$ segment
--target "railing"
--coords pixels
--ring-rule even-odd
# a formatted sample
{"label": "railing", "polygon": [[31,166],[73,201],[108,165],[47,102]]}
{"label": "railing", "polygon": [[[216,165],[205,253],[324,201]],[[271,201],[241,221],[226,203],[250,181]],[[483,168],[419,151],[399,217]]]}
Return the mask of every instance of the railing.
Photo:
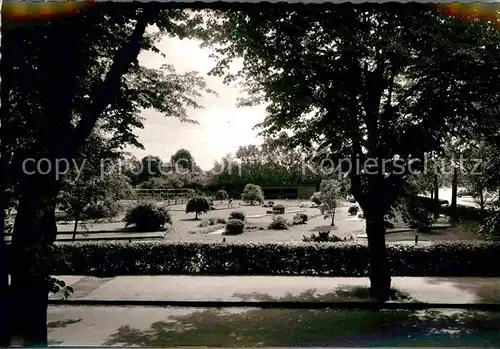
{"label": "railing", "polygon": [[196,308],[251,308],[274,309],[322,309],[329,310],[333,309],[344,310],[414,310],[437,309],[456,309],[486,311],[492,311],[496,312],[500,311],[500,304],[482,303],[436,303],[414,302],[389,302],[385,303],[377,302],[305,302],[269,301],[262,302],[260,301],[178,301],[156,300],[93,300],[83,299],[77,300],[49,299],[49,305],[56,306],[108,306],[118,307],[129,306],[152,307],[173,307]]}
{"label": "railing", "polygon": [[147,198],[151,199],[168,201],[168,204],[178,204],[186,203],[188,199],[194,195],[193,191],[189,189],[133,189],[134,197],[141,199]]}

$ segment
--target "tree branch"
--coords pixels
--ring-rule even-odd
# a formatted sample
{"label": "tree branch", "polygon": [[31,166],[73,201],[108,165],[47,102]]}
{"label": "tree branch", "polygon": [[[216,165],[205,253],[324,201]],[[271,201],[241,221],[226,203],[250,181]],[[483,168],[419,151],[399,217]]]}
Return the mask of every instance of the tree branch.
{"label": "tree branch", "polygon": [[137,58],[141,49],[141,41],[146,30],[148,24],[156,15],[158,11],[156,7],[146,6],[137,21],[136,25],[133,32],[121,48],[117,52],[114,57],[111,67],[104,80],[95,91],[92,100],[93,102],[83,110],[82,117],[74,132],[71,143],[65,151],[69,155],[76,153],[83,144],[92,131],[96,123],[100,116],[106,108],[119,93],[122,76],[127,73],[131,65]]}

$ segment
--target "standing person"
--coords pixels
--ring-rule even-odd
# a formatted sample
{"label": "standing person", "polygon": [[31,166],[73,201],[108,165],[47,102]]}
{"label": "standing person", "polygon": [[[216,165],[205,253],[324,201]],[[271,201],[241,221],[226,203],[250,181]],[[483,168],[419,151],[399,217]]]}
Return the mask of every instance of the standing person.
{"label": "standing person", "polygon": [[232,200],[233,200],[231,196],[228,201],[228,208],[231,208],[232,206]]}

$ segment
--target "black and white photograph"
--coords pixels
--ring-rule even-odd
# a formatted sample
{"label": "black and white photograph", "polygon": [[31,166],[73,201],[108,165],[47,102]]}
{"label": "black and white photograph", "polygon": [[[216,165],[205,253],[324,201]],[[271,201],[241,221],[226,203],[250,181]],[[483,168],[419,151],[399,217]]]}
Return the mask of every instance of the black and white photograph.
{"label": "black and white photograph", "polygon": [[486,2],[244,2],[103,1],[99,0],[33,1],[3,0],[1,4],[0,101],[0,347],[48,348],[349,348],[394,347],[431,348],[500,347],[500,3]]}

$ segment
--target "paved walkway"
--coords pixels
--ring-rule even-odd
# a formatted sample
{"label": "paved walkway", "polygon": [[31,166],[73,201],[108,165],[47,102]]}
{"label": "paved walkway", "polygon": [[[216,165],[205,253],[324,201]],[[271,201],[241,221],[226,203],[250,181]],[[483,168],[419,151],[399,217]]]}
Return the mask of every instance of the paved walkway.
{"label": "paved walkway", "polygon": [[[274,297],[283,297],[286,293],[299,294],[307,291],[314,290],[319,294],[331,293],[334,289],[344,286],[369,286],[369,278],[325,277],[308,277],[242,276],[228,276],[224,277],[204,276],[123,276],[111,278],[102,278],[82,276],[64,276],[58,277],[74,288],[75,293],[68,299],[127,300],[221,300],[228,301],[241,299],[236,294],[259,292]],[[478,290],[486,287],[497,288],[500,296],[500,278],[437,278],[415,277],[392,277],[392,283],[393,287],[403,292],[409,293],[415,300],[426,302],[452,302],[457,303],[466,302],[471,303],[481,301]]]}
{"label": "paved walkway", "polygon": [[[450,346],[457,346],[456,338],[436,330],[457,330],[457,312],[448,311],[446,318],[443,311],[426,313],[423,318],[396,311],[377,313],[353,310],[348,311],[256,309],[204,309],[180,308],[112,307],[50,306],[49,311],[49,337],[53,345],[74,345],[183,346],[187,345],[224,347],[249,346],[326,346],[379,345],[392,346],[402,344],[440,346],[444,343]],[[75,293],[69,299],[124,300],[258,300],[330,300],[349,299],[370,282],[366,278],[284,277],[265,277],[148,276],[105,278],[66,276],[61,278],[74,288]],[[500,302],[500,278],[404,278],[394,277],[393,287],[408,294],[412,300],[428,302],[460,303],[471,302]],[[500,319],[489,320],[473,318],[475,322],[462,324],[461,343],[483,344],[490,343],[500,346]],[[438,345],[436,338],[442,341],[445,336],[447,340]]]}

